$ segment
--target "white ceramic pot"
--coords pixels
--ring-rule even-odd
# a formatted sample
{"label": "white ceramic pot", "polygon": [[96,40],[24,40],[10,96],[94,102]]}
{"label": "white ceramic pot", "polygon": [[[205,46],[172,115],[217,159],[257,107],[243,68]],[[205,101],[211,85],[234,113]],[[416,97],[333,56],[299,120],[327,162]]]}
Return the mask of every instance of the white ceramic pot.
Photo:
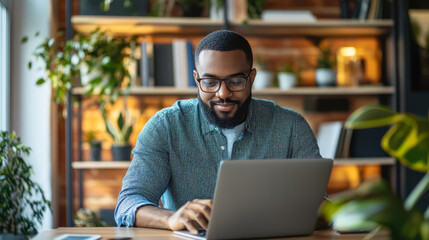
{"label": "white ceramic pot", "polygon": [[253,88],[255,89],[259,89],[268,88],[273,86],[274,76],[273,72],[261,70],[262,71],[257,71],[254,82],[253,83]]}
{"label": "white ceramic pot", "polygon": [[297,78],[296,74],[285,72],[281,72],[277,74],[278,78],[279,84],[280,89],[289,89],[294,87],[297,83]]}
{"label": "white ceramic pot", "polygon": [[316,82],[317,86],[324,87],[335,86],[336,84],[336,72],[331,69],[325,68],[319,68],[315,70],[315,74]]}

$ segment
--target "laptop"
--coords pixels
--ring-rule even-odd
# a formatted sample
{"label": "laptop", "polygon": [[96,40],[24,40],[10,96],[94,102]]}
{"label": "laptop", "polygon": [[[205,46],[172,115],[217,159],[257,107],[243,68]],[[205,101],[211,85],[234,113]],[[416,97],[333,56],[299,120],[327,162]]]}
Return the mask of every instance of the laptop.
{"label": "laptop", "polygon": [[209,224],[207,230],[195,235],[187,231],[173,231],[176,235],[194,239],[225,239],[278,237],[308,235],[312,234],[316,223],[318,209],[324,198],[333,163],[331,159],[266,159],[262,160],[230,160],[222,161],[219,169]]}

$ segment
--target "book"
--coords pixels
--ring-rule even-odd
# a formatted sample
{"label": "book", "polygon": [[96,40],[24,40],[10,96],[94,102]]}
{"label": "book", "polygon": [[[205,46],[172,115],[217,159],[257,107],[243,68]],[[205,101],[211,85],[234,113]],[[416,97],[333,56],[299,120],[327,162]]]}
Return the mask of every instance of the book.
{"label": "book", "polygon": [[317,141],[319,146],[321,157],[326,158],[333,159],[337,157],[337,154],[343,127],[343,122],[341,121],[336,121],[332,122],[328,122],[322,123],[319,127],[318,133],[317,136]]}
{"label": "book", "polygon": [[380,2],[379,0],[372,0],[370,6],[369,12],[368,14],[368,18],[369,20],[373,20],[377,19],[378,10]]}
{"label": "book", "polygon": [[359,17],[361,6],[362,0],[355,0],[355,5],[353,11],[352,18],[354,19],[358,19]]}
{"label": "book", "polygon": [[154,70],[153,47],[153,43],[149,42],[142,42],[141,45],[140,69],[140,76],[141,86],[146,87],[153,87],[154,85]]}
{"label": "book", "polygon": [[174,86],[174,78],[173,61],[172,44],[154,44],[154,52],[153,56],[154,60],[154,86]]}
{"label": "book", "polygon": [[361,7],[359,12],[359,16],[358,19],[363,20],[367,19],[369,11],[370,5],[370,0],[361,0]]}
{"label": "book", "polygon": [[264,10],[261,15],[262,20],[267,21],[272,21],[291,22],[314,22],[317,20],[315,16],[309,11],[303,10]]}
{"label": "book", "polygon": [[187,51],[188,72],[188,86],[191,87],[197,87],[197,86],[194,79],[193,72],[195,69],[196,71],[194,56],[194,51],[192,43],[193,42],[187,41],[186,45],[187,47],[186,49]]}

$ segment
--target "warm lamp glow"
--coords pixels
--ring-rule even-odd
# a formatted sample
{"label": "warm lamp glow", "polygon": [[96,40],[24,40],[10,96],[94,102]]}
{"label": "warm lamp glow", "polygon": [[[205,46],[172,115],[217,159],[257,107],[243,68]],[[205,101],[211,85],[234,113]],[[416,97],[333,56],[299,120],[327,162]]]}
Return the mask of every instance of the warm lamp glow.
{"label": "warm lamp glow", "polygon": [[342,47],[344,48],[340,48],[339,53],[341,55],[345,57],[351,57],[356,55],[356,48],[352,47]]}
{"label": "warm lamp glow", "polygon": [[355,86],[359,85],[359,83],[363,78],[363,70],[360,61],[359,57],[357,55],[357,51],[355,47],[343,47],[338,50],[337,56],[337,85],[342,86]]}

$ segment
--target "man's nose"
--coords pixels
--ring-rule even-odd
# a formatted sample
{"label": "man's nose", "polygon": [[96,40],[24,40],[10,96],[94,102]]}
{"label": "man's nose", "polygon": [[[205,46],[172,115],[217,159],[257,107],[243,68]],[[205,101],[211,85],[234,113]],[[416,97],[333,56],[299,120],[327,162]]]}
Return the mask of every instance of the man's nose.
{"label": "man's nose", "polygon": [[221,82],[221,85],[219,91],[216,92],[216,97],[224,99],[226,99],[232,96],[232,92],[230,91],[229,90],[226,85],[226,82],[222,81],[224,82]]}

